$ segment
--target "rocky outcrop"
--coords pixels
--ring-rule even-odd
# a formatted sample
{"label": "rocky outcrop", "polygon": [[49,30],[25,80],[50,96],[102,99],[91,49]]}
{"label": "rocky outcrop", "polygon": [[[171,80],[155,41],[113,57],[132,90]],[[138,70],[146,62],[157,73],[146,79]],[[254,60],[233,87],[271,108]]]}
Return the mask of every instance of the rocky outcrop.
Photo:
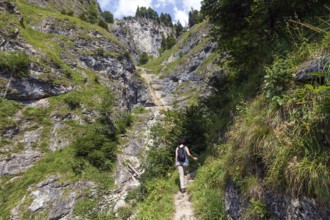
{"label": "rocky outcrop", "polygon": [[9,99],[23,101],[32,100],[36,100],[52,96],[68,93],[68,92],[73,90],[72,86],[66,87],[65,87],[61,85],[55,84],[49,81],[43,81],[33,78],[22,78],[20,79],[14,79],[10,82],[9,87],[9,89],[6,95],[6,98]]}
{"label": "rocky outcrop", "polygon": [[[319,81],[323,81],[324,79],[324,75],[320,74],[321,73],[325,73],[329,71],[330,66],[330,57],[324,56],[321,57],[321,58],[309,61],[309,62],[304,64],[294,75],[294,80],[298,82],[302,82]],[[326,77],[330,78],[330,75]],[[319,74],[319,76],[315,75]]]}
{"label": "rocky outcrop", "polygon": [[[81,181],[72,183],[68,181],[61,181],[59,176],[51,176],[44,181],[39,183],[34,187],[29,188],[30,194],[26,196],[20,201],[18,206],[11,210],[11,219],[16,220],[22,219],[24,213],[29,212],[30,219],[36,219],[42,217],[42,219],[71,219],[67,217],[72,214],[73,208],[76,202],[81,196],[86,189],[94,186],[91,182]],[[23,208],[24,204],[28,206],[28,211]]]}
{"label": "rocky outcrop", "polygon": [[29,149],[28,149],[19,153],[15,153],[10,155],[11,156],[4,157],[0,157],[0,176],[11,174],[16,174],[24,171],[31,167],[35,162],[39,160],[42,155],[42,153],[35,150]]}
{"label": "rocky outcrop", "polygon": [[110,56],[80,56],[79,59],[82,62],[88,67],[98,72],[105,74],[113,82],[117,82],[114,84],[112,84],[114,93],[117,97],[118,102],[117,103],[118,107],[123,107],[128,109],[132,109],[136,104],[143,105],[148,101],[148,96],[146,91],[146,87],[138,77],[136,74],[135,68],[131,61],[127,58],[114,58]]}
{"label": "rocky outcrop", "polygon": [[[163,69],[160,75],[154,77],[153,86],[160,93],[162,101],[166,104],[177,105],[180,107],[188,105],[191,97],[193,96],[200,97],[206,97],[210,92],[210,79],[215,76],[219,76],[224,74],[219,67],[218,64],[221,59],[221,56],[214,56],[214,52],[217,46],[216,44],[206,39],[209,29],[207,26],[197,31],[193,32],[184,42],[179,45],[179,49],[166,60],[162,63]],[[173,68],[167,71],[167,65],[173,65],[173,63],[179,63]],[[183,56],[184,58],[181,62],[177,62],[177,60],[182,59]]]}
{"label": "rocky outcrop", "polygon": [[[260,199],[264,202],[266,206],[268,218],[280,219],[305,220],[315,219],[326,220],[330,215],[330,209],[326,208],[322,209],[321,207],[322,205],[317,203],[316,200],[307,197],[297,198],[291,196],[272,191],[265,191]],[[244,218],[244,214],[249,205],[248,197],[241,195],[238,187],[231,181],[229,181],[226,188],[225,193],[225,208],[226,214],[228,219],[238,220]]]}
{"label": "rocky outcrop", "polygon": [[159,24],[155,21],[143,18],[131,18],[133,19],[117,20],[111,28],[111,32],[123,43],[132,56],[135,63],[137,63],[138,60],[141,53],[146,52],[149,56],[156,57],[160,56],[159,51],[161,47],[162,36],[167,37],[172,34],[174,34],[174,30],[172,28]]}

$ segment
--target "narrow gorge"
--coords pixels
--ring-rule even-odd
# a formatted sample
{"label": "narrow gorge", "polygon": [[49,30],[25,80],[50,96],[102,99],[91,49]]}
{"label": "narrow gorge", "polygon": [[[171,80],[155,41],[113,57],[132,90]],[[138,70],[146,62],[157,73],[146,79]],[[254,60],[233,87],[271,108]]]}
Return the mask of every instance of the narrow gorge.
{"label": "narrow gorge", "polygon": [[[109,19],[96,0],[11,0],[0,0],[0,220],[50,219],[72,220],[89,219],[185,220],[256,219],[329,219],[330,213],[329,197],[330,193],[330,61],[329,4],[326,0],[314,1],[252,1],[202,0],[200,11],[192,8],[188,15],[189,21],[185,27],[173,22],[167,13],[159,15],[151,8],[138,7],[135,15],[116,19]],[[186,194],[180,192],[179,176],[174,163],[175,151],[179,139],[184,139],[192,154],[199,158],[195,161],[190,161],[187,170],[188,186]]]}

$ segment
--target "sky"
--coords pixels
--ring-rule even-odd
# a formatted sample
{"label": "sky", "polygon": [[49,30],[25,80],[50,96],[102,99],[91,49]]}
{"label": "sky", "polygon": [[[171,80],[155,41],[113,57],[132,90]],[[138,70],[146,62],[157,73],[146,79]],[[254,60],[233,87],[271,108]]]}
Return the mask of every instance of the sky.
{"label": "sky", "polygon": [[188,26],[188,14],[191,8],[199,10],[201,5],[201,0],[183,0],[179,1],[171,0],[97,0],[101,7],[102,11],[110,11],[114,16],[116,18],[120,19],[125,16],[134,16],[138,6],[150,7],[156,11],[160,15],[161,12],[170,14],[173,22],[175,23],[179,20],[183,26]]}

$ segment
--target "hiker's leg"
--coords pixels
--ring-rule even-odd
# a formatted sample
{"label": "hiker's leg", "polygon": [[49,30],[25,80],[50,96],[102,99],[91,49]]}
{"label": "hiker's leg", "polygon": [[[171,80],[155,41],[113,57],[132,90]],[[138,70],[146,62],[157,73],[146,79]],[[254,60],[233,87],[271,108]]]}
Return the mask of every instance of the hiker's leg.
{"label": "hiker's leg", "polygon": [[184,163],[186,164],[183,164],[184,176],[184,188],[188,187],[187,186],[187,172],[188,164]]}
{"label": "hiker's leg", "polygon": [[177,167],[178,169],[180,181],[180,189],[182,189],[186,188],[184,174],[184,169],[182,165],[178,165]]}

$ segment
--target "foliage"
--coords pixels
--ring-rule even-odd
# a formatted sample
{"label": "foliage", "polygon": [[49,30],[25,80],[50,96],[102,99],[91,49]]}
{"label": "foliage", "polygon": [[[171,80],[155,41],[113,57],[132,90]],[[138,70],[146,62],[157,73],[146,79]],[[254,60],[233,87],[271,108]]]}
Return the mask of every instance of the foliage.
{"label": "foliage", "polygon": [[231,66],[239,70],[242,76],[257,70],[255,67],[261,66],[264,64],[269,64],[272,60],[272,51],[277,50],[279,45],[286,45],[282,48],[282,53],[286,50],[290,49],[290,30],[287,29],[287,23],[291,18],[302,22],[309,21],[315,21],[314,16],[320,16],[327,15],[328,11],[325,5],[327,2],[326,0],[310,1],[304,1],[304,5],[299,0],[291,1],[278,0],[264,1],[214,0],[204,0],[202,3],[202,13],[209,18],[209,20],[214,26],[212,33],[213,38],[217,41],[220,49],[228,52],[231,57]]}
{"label": "foliage", "polygon": [[264,90],[266,94],[266,98],[268,98],[275,101],[280,105],[282,105],[283,92],[288,89],[290,80],[292,79],[290,65],[287,60],[281,59],[277,59],[273,64],[270,69],[270,67],[266,67],[265,72],[266,70],[266,74],[264,77]]}
{"label": "foliage", "polygon": [[183,27],[180,21],[178,20],[176,24],[174,26],[176,33],[176,37],[178,38],[181,34],[183,30]]}
{"label": "foliage", "polygon": [[22,108],[22,105],[15,101],[9,100],[2,98],[0,98],[0,118],[10,117],[14,115],[18,110]]}
{"label": "foliage", "polygon": [[214,160],[206,163],[198,169],[194,182],[188,188],[194,207],[195,215],[200,219],[226,219],[226,216],[224,208],[224,198],[223,200],[224,192],[224,187],[227,181],[226,168],[224,165],[223,160]]}
{"label": "foliage", "polygon": [[136,18],[145,18],[153,20],[163,24],[166,26],[171,27],[173,27],[172,19],[169,13],[161,13],[159,17],[158,13],[156,11],[149,7],[148,8],[141,6],[143,7],[139,7],[138,5],[135,15]]}
{"label": "foliage", "polygon": [[179,177],[176,175],[170,175],[170,177],[166,179],[155,176],[155,179],[144,183],[145,188],[146,188],[148,193],[145,198],[143,202],[139,204],[140,211],[138,214],[136,219],[140,220],[149,219],[159,219],[161,220],[170,219],[175,209],[173,203],[173,195],[177,190],[175,180]]}
{"label": "foliage", "polygon": [[73,16],[74,15],[74,11],[70,9],[69,11],[68,9],[67,15],[69,16]]}
{"label": "foliage", "polygon": [[81,97],[80,98],[79,94],[73,94],[71,93],[67,95],[64,98],[64,102],[69,106],[71,110],[73,110],[80,107]]}
{"label": "foliage", "polygon": [[148,54],[145,52],[144,52],[140,55],[138,63],[140,64],[138,65],[143,65],[147,63],[148,63],[149,59]]}
{"label": "foliage", "polygon": [[161,13],[160,15],[160,19],[159,17],[161,24],[162,22],[165,26],[172,27],[173,27],[172,19],[170,15],[171,14],[165,13]]}
{"label": "foliage", "polygon": [[266,204],[262,201],[258,199],[252,198],[248,207],[245,211],[244,214],[244,218],[251,219],[264,219],[269,218],[267,209]]}
{"label": "foliage", "polygon": [[103,11],[105,12],[101,12],[103,13],[101,14],[104,19],[107,23],[114,23],[114,18],[113,14],[109,11]]}
{"label": "foliage", "polygon": [[18,78],[28,76],[29,72],[29,68],[30,62],[29,56],[24,52],[14,51],[16,52],[0,52],[0,71],[3,72],[7,72],[13,76],[11,77]]}
{"label": "foliage", "polygon": [[154,20],[158,20],[159,18],[159,16],[156,11],[155,12],[152,8],[148,7],[148,8],[141,6],[143,7],[139,7],[138,5],[135,15],[135,17],[139,18],[140,17],[149,19]]}
{"label": "foliage", "polygon": [[67,13],[65,9],[62,9],[61,12],[61,14],[66,15]]}
{"label": "foliage", "polygon": [[97,128],[90,131],[82,137],[78,137],[74,143],[73,146],[76,151],[75,154],[78,158],[83,158],[96,167],[103,170],[110,170],[114,161],[116,157],[116,150],[117,150],[116,146],[117,144],[115,140],[111,140],[104,134],[102,134]]}
{"label": "foliage", "polygon": [[189,27],[195,26],[194,25],[199,23],[203,21],[203,17],[201,13],[199,11],[192,8],[191,7],[191,12],[190,10],[188,15],[189,15],[188,21]]}
{"label": "foliage", "polygon": [[176,40],[173,34],[169,35],[168,37],[165,37],[163,34],[162,37],[160,52],[163,53],[165,51],[170,49],[176,44]]}
{"label": "foliage", "polygon": [[98,13],[96,4],[94,3],[92,3],[88,9],[87,12],[85,12],[79,15],[79,18],[84,21],[88,22],[92,24],[95,24],[99,22],[100,21]]}
{"label": "foliage", "polygon": [[106,30],[108,30],[108,23],[104,21],[101,19],[100,19],[98,23],[98,25]]}

